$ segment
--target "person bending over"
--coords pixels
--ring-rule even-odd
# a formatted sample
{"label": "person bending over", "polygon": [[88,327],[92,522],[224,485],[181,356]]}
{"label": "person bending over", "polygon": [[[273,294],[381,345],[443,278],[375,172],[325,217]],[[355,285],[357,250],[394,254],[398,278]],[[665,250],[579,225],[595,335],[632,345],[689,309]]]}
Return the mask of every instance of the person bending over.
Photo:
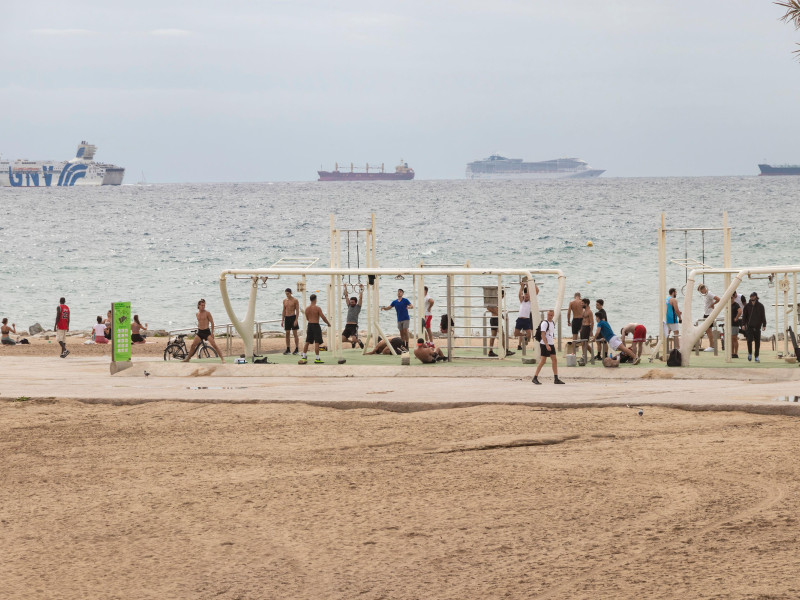
{"label": "person bending over", "polygon": [[633,361],[634,366],[640,362],[640,358],[635,355],[632,350],[626,347],[620,338],[614,334],[613,330],[607,321],[603,320],[598,320],[597,327],[595,334],[595,339],[602,336],[608,344],[610,349],[614,351],[618,350],[628,355]]}
{"label": "person bending over", "polygon": [[621,329],[621,338],[623,343],[625,343],[627,335],[632,335],[632,341],[631,348],[635,353],[637,357],[641,357],[646,334],[646,330],[645,326],[637,323],[630,323]]}
{"label": "person bending over", "polygon": [[[384,340],[378,336],[376,347],[371,351],[365,354],[371,355],[378,354],[391,355],[392,353],[385,340]],[[396,336],[390,339],[389,343],[390,343],[396,354],[401,354],[407,352],[408,348],[405,347],[401,338]]]}

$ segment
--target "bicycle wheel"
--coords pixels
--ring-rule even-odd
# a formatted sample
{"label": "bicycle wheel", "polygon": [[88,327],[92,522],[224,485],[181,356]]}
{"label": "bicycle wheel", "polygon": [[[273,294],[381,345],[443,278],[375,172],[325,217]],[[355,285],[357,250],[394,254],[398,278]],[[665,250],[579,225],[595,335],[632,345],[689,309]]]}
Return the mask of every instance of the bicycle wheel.
{"label": "bicycle wheel", "polygon": [[201,358],[218,358],[217,352],[211,347],[207,345],[203,345],[197,354]]}
{"label": "bicycle wheel", "polygon": [[186,356],[186,352],[183,346],[179,344],[175,343],[169,343],[165,349],[164,354],[164,360],[183,360]]}

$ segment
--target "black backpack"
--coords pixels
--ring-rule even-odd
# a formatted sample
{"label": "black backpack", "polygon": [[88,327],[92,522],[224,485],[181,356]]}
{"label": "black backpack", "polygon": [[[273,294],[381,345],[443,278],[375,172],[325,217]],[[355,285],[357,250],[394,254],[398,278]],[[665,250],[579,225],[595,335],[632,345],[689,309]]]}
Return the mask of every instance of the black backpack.
{"label": "black backpack", "polygon": [[[542,341],[542,335],[541,324],[545,323],[547,321],[543,320],[539,323],[539,324],[534,335],[534,337],[537,341],[541,343]],[[549,330],[549,326],[548,324],[548,328]]]}
{"label": "black backpack", "polygon": [[667,360],[667,366],[672,367],[680,367],[682,364],[681,352],[677,349],[671,350]]}

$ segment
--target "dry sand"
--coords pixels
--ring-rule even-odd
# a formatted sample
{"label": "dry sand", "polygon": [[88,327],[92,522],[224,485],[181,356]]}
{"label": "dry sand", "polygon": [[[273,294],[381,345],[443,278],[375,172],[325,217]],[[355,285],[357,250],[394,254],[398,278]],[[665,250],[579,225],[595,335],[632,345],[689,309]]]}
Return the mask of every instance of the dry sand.
{"label": "dry sand", "polygon": [[647,408],[641,418],[633,408],[553,409],[500,405],[406,413],[366,409],[342,410],[298,404],[219,404],[160,402],[121,406],[65,400],[0,401],[0,535],[3,551],[0,574],[2,598],[368,598],[800,598],[798,422],[796,417]]}

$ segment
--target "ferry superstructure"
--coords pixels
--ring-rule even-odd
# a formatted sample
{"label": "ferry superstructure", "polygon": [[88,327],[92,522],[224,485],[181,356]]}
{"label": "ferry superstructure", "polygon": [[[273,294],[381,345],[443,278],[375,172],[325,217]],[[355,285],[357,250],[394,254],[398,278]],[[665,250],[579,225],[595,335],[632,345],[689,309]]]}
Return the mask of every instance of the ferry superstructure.
{"label": "ferry superstructure", "polygon": [[561,158],[537,162],[525,162],[519,158],[506,158],[496,153],[485,159],[468,163],[466,169],[466,177],[474,179],[538,179],[575,178],[590,178],[599,177],[605,170],[591,168],[586,161],[576,158]]}
{"label": "ferry superstructure", "polygon": [[67,187],[89,185],[122,185],[125,169],[114,165],[93,161],[97,147],[83,140],[78,147],[76,155],[73,159],[59,162],[49,161],[33,161],[25,159],[18,159],[13,162],[0,159],[0,187]]}

